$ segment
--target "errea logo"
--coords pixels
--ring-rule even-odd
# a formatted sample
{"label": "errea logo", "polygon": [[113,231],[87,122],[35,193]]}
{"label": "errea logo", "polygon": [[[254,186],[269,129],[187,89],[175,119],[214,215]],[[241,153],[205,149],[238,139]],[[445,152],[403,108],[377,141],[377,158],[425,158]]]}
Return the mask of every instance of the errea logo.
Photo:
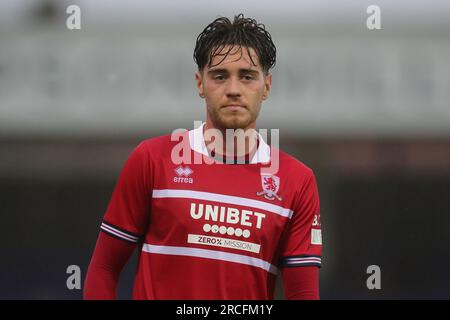
{"label": "errea logo", "polygon": [[177,183],[193,183],[193,179],[192,177],[188,177],[193,173],[193,170],[189,167],[178,166],[178,167],[174,169],[175,172],[177,176],[174,177],[173,181]]}

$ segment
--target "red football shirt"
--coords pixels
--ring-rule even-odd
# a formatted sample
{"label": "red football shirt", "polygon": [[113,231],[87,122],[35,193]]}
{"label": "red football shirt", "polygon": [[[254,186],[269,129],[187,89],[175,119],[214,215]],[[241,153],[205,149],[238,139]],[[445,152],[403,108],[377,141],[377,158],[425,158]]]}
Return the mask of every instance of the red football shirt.
{"label": "red football shirt", "polygon": [[[115,188],[100,229],[113,237],[139,244],[139,258],[133,293],[133,299],[273,299],[275,281],[278,269],[283,267],[320,266],[322,245],[319,198],[316,182],[312,170],[286,153],[279,151],[279,171],[272,175],[261,174],[261,168],[270,164],[272,150],[260,136],[257,152],[247,164],[200,163],[182,164],[172,162],[172,152],[180,145],[180,141],[171,141],[171,134],[143,141],[132,153],[124,167]],[[210,158],[205,145],[202,126],[181,135],[191,159],[201,156]]]}

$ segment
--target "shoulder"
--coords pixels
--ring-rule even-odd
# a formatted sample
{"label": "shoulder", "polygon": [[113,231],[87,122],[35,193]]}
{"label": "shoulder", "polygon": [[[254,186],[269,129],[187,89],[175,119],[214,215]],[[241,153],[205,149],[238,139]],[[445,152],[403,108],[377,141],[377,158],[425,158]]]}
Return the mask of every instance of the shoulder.
{"label": "shoulder", "polygon": [[292,155],[281,150],[278,150],[279,155],[280,171],[286,174],[297,176],[302,176],[308,178],[315,175],[312,168],[311,168],[299,159],[293,156]]}
{"label": "shoulder", "polygon": [[280,173],[285,181],[285,185],[289,190],[293,190],[293,199],[295,208],[299,208],[304,202],[309,203],[318,199],[318,191],[316,178],[313,169],[297,158],[285,152],[280,151]]}
{"label": "shoulder", "polygon": [[294,190],[295,197],[299,196],[304,193],[304,191],[311,188],[315,186],[316,182],[316,179],[312,168],[311,168],[299,159],[283,151],[279,150],[279,168],[277,176],[284,181],[284,186],[290,190]]}
{"label": "shoulder", "polygon": [[152,149],[165,148],[170,145],[177,142],[171,140],[171,134],[164,134],[166,135],[162,135],[145,139],[140,142],[138,146],[138,148],[145,149]]}

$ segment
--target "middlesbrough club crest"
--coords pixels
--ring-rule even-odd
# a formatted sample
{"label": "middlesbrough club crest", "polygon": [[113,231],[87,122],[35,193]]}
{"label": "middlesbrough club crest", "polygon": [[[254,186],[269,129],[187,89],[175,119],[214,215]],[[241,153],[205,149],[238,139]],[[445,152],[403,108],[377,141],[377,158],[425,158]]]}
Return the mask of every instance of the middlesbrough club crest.
{"label": "middlesbrough club crest", "polygon": [[258,196],[264,196],[266,199],[271,200],[277,199],[281,201],[283,199],[277,194],[279,189],[280,183],[280,178],[276,176],[272,175],[261,175],[262,191],[258,192],[257,193]]}

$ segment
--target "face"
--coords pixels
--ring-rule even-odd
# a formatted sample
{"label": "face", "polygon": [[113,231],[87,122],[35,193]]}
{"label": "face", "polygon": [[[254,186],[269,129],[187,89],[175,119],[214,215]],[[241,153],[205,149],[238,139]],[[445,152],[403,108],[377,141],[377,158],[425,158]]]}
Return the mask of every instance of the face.
{"label": "face", "polygon": [[247,129],[256,127],[256,120],[259,114],[262,102],[267,98],[271,88],[272,74],[265,75],[261,66],[257,55],[253,48],[248,49],[255,65],[253,63],[245,47],[234,46],[226,58],[221,63],[217,65],[223,58],[223,54],[229,50],[230,46],[225,46],[218,55],[214,57],[210,68],[207,64],[201,72],[197,71],[195,76],[199,96],[205,99],[207,108],[207,126],[219,129]]}

